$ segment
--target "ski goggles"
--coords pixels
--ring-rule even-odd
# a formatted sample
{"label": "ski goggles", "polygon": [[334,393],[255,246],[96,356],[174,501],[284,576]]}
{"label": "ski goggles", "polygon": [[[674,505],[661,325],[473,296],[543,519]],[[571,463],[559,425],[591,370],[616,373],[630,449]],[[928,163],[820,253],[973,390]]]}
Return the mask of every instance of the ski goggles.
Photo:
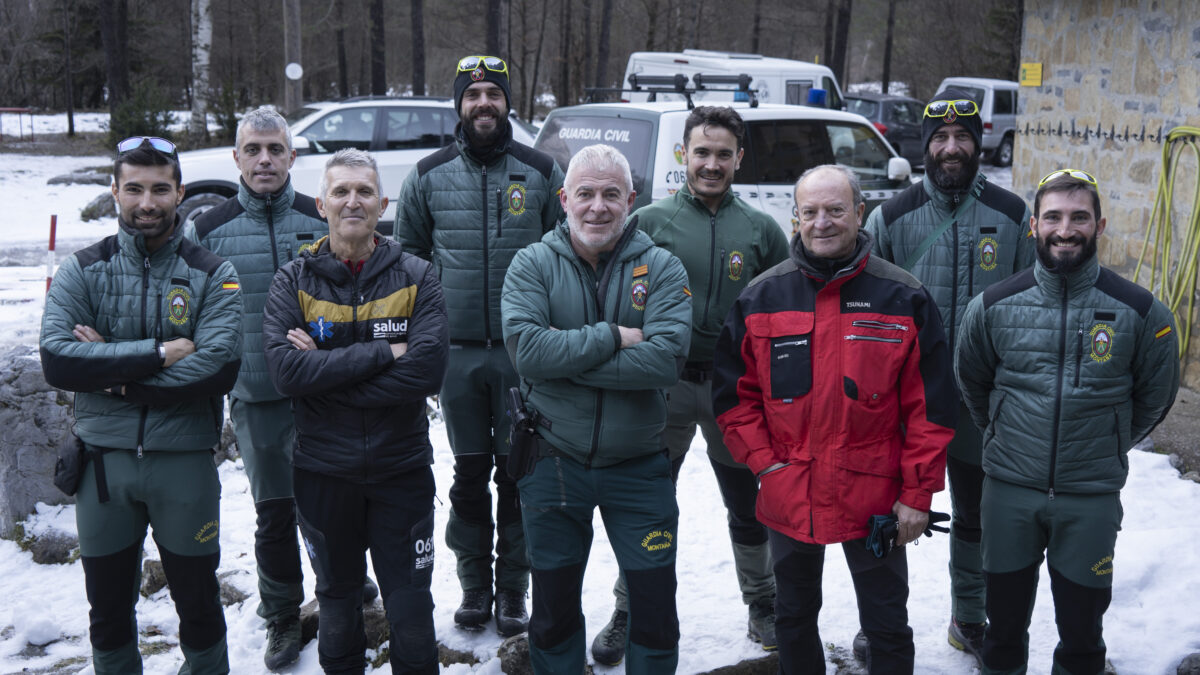
{"label": "ski goggles", "polygon": [[971,116],[979,114],[979,107],[975,101],[968,99],[958,99],[956,100],[940,100],[929,102],[924,111],[924,117],[945,119],[948,123],[960,116]]}
{"label": "ski goggles", "polygon": [[1098,183],[1094,176],[1085,171],[1073,169],[1059,169],[1051,172],[1042,178],[1037,187],[1041,188],[1047,183],[1061,176],[1066,176],[1088,184],[1094,187],[1098,187]]}
{"label": "ski goggles", "polygon": [[140,147],[145,143],[149,143],[153,149],[169,157],[175,158],[177,154],[177,148],[175,144],[170,141],[159,137],[139,136],[126,138],[116,145],[119,156],[134,151]]}
{"label": "ski goggles", "polygon": [[506,63],[503,59],[492,56],[487,56],[475,55],[464,57],[458,62],[457,69],[458,72],[471,72],[482,66],[484,68],[490,71],[503,74],[508,75],[508,68]]}

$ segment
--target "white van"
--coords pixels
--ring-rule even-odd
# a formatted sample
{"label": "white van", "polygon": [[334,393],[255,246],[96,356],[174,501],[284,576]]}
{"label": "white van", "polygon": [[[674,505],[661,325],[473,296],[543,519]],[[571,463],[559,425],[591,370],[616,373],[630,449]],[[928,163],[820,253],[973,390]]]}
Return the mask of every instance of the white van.
{"label": "white van", "polygon": [[961,77],[948,77],[943,80],[938,88],[939,92],[948,87],[959,89],[971,96],[979,104],[983,126],[982,148],[985,156],[989,157],[995,166],[1009,166],[1012,162],[1015,135],[1019,82],[987,78]]}
{"label": "white van", "polygon": [[[845,109],[842,93],[832,70],[825,66],[807,62],[747,54],[687,49],[682,52],[635,52],[630,55],[621,87],[630,87],[630,75],[649,75],[658,76],[683,74],[690,80],[697,72],[709,75],[732,75],[747,74],[753,78],[751,88],[757,90],[757,98],[759,102],[801,105],[809,104],[809,91],[816,89],[825,91],[823,107],[835,110]],[[729,101],[729,94],[698,92],[691,97],[698,103],[710,96],[723,104]],[[647,93],[627,92],[621,95],[626,102],[643,102],[648,100]],[[670,95],[659,94],[659,100],[673,100]]]}

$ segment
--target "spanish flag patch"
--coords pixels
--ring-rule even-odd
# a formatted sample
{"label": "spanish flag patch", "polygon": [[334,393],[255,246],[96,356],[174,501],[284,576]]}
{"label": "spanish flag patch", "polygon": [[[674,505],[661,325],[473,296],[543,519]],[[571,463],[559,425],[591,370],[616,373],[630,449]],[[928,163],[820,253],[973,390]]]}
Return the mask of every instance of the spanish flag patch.
{"label": "spanish flag patch", "polygon": [[692,293],[688,287],[684,285],[683,290],[684,292],[687,296],[692,297]]}
{"label": "spanish flag patch", "polygon": [[1171,333],[1172,329],[1170,325],[1167,325],[1155,333],[1155,339],[1161,338]]}
{"label": "spanish flag patch", "polygon": [[225,282],[221,284],[223,290],[239,290],[241,285],[237,282]]}
{"label": "spanish flag patch", "polygon": [[632,275],[633,278],[637,278],[648,274],[648,264],[644,264],[634,268]]}

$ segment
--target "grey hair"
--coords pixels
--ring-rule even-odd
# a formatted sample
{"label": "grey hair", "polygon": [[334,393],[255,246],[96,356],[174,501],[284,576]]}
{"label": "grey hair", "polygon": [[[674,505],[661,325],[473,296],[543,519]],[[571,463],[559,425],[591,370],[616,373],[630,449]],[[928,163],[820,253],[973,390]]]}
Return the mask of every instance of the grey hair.
{"label": "grey hair", "polygon": [[574,185],[574,179],[580,170],[588,169],[596,171],[619,170],[623,175],[626,192],[632,192],[633,188],[630,165],[624,155],[618,150],[612,146],[604,144],[593,144],[580,149],[570,160],[564,179],[564,185]]}
{"label": "grey hair", "polygon": [[326,191],[328,187],[328,171],[334,167],[339,166],[362,168],[369,168],[374,172],[377,191],[380,197],[383,196],[381,176],[375,158],[366,151],[354,148],[345,148],[338,151],[327,161],[320,181],[318,194],[323,201],[326,197]]}
{"label": "grey hair", "polygon": [[257,132],[273,132],[280,131],[284,132],[289,152],[293,149],[293,138],[285,118],[272,108],[267,106],[263,106],[245,114],[237,126],[235,141],[235,147],[240,149],[243,137],[243,130],[247,128]]}
{"label": "grey hair", "polygon": [[850,169],[842,165],[836,164],[825,164],[810,168],[803,172],[796,182],[793,187],[793,195],[802,183],[812,175],[823,170],[831,170],[840,173],[847,181],[851,187],[853,198],[853,207],[856,208],[865,203],[865,199],[856,174]]}

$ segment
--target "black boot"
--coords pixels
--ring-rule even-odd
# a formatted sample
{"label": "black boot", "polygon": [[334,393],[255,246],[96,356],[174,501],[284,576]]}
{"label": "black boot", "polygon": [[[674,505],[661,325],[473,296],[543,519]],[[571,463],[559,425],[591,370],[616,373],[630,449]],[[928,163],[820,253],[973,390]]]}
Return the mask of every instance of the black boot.
{"label": "black boot", "polygon": [[497,633],[503,637],[511,637],[527,630],[529,618],[526,608],[524,593],[510,590],[498,589],[495,600],[495,612]]}
{"label": "black boot", "polygon": [[591,646],[592,654],[596,662],[602,665],[611,666],[619,665],[623,661],[627,637],[629,616],[627,611],[616,609],[607,625],[596,636]]}
{"label": "black boot", "polygon": [[468,630],[482,630],[483,624],[490,620],[491,616],[492,594],[489,589],[464,590],[461,603],[454,616],[455,623],[461,628]]}

